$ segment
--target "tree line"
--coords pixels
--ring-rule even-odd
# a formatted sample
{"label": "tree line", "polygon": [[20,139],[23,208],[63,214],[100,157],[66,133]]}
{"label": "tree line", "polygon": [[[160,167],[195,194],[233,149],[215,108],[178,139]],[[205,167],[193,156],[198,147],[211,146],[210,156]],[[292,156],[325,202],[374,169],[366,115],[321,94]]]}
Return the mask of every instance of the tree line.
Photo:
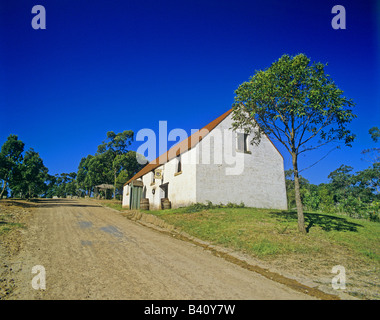
{"label": "tree line", "polygon": [[[361,171],[355,173],[353,166],[342,165],[328,175],[329,182],[316,185],[310,183],[305,177],[300,176],[300,188],[301,198],[303,205],[306,210],[316,211],[345,213],[352,217],[361,218],[365,218],[374,221],[380,221],[380,148],[374,147],[372,148],[363,150],[362,154],[366,156],[365,160],[371,163],[369,167]],[[289,210],[295,207],[293,171],[288,169],[285,173],[288,202]],[[380,128],[374,127],[369,130],[372,139],[375,143],[379,142],[380,136]]]}
{"label": "tree line", "polygon": [[133,139],[133,131],[124,131],[117,134],[111,131],[107,133],[107,139],[100,144],[95,154],[82,158],[79,164],[77,172],[73,172],[50,175],[48,170],[38,152],[31,148],[25,152],[25,145],[16,135],[10,134],[0,149],[0,199],[4,197],[21,198],[27,198],[40,197],[44,198],[76,196],[80,197],[93,196],[96,191],[96,186],[102,184],[109,184],[113,186],[113,191],[102,195],[107,198],[121,198],[123,184],[127,181],[144,166],[145,157],[129,149]]}
{"label": "tree line", "polygon": [[[10,135],[2,146],[0,152],[0,178],[1,182],[0,197],[27,198],[37,197],[50,198],[55,197],[65,198],[69,196],[89,197],[94,195],[96,185],[105,183],[114,185],[114,192],[101,195],[107,198],[117,198],[121,196],[124,183],[140,170],[143,166],[137,157],[145,158],[135,152],[128,149],[133,139],[133,131],[126,131],[116,134],[112,131],[107,133],[107,139],[100,144],[96,153],[81,159],[77,172],[65,173],[50,175],[39,154],[32,148],[24,152],[25,144],[15,135]],[[380,148],[374,147],[362,151],[365,160],[371,163],[369,167],[361,171],[354,173],[354,168],[343,164],[328,175],[329,182],[316,185],[309,182],[306,178],[299,175],[300,195],[304,210],[349,214],[351,217],[364,218],[374,221],[380,221]],[[291,211],[296,207],[293,170],[289,169],[285,171],[288,207]],[[378,143],[380,139],[380,128],[374,127],[368,131],[374,143]]]}

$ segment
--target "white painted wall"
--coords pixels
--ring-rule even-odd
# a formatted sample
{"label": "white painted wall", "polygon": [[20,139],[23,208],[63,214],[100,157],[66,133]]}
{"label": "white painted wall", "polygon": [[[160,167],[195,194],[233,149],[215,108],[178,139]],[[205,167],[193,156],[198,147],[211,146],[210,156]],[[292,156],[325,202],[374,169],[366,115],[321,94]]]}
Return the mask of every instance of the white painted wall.
{"label": "white painted wall", "polygon": [[[196,167],[195,162],[189,161],[187,160],[195,153],[195,149],[193,149],[181,155],[182,165],[182,173],[176,175],[177,159],[173,159],[156,169],[162,169],[163,176],[163,180],[155,180],[154,184],[152,184],[152,172],[145,174],[142,179],[144,185],[143,190],[143,197],[148,198],[151,210],[159,209],[161,204],[161,200],[164,196],[164,192],[160,187],[161,184],[168,183],[168,197],[171,202],[173,208],[190,205],[196,201],[196,191],[195,187],[196,181]],[[123,191],[123,207],[129,207],[129,194],[127,195],[128,186],[124,186]],[[155,194],[151,193],[153,189],[155,189]]]}
{"label": "white painted wall", "polygon": [[129,207],[129,189],[130,189],[129,185],[125,185],[123,188],[122,203],[122,207],[126,208]]}
{"label": "white painted wall", "polygon": [[[221,203],[226,204],[229,202],[239,204],[242,202],[249,207],[266,208],[287,209],[287,203],[285,181],[283,158],[275,148],[267,137],[263,137],[259,146],[249,144],[248,148],[251,154],[246,153],[236,152],[236,132],[229,130],[232,126],[232,114],[226,118],[200,142],[197,147],[199,153],[206,144],[212,144],[213,138],[218,135],[223,136],[223,143],[214,143],[214,158],[223,155],[222,163],[210,165],[201,163],[197,165],[196,176],[196,202],[203,202],[210,201],[215,204]],[[226,147],[234,144],[233,148]],[[249,137],[249,142],[253,137]],[[228,131],[230,134],[225,135]]]}
{"label": "white painted wall", "polygon": [[[183,173],[176,175],[177,159],[173,159],[158,168],[163,169],[163,181],[157,180],[151,185],[152,173],[150,172],[142,177],[144,188],[143,196],[149,199],[150,209],[159,209],[163,193],[159,185],[168,182],[169,199],[173,208],[184,206],[197,202],[203,202],[210,201],[215,204],[225,204],[229,202],[237,204],[243,203],[248,207],[283,209],[287,209],[287,204],[283,158],[272,144],[268,138],[264,136],[259,146],[249,145],[249,153],[236,152],[236,132],[231,131],[232,121],[230,114],[194,148],[181,155]],[[127,207],[129,203],[128,186],[124,186],[123,191],[123,207]],[[154,187],[155,194],[151,193]]]}

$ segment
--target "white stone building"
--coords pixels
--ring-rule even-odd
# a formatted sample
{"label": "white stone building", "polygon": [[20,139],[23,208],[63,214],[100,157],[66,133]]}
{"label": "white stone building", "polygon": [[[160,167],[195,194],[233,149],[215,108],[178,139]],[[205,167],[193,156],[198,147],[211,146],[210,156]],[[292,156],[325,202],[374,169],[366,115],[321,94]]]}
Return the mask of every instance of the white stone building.
{"label": "white stone building", "polygon": [[237,204],[244,203],[246,207],[282,209],[287,209],[287,203],[283,157],[267,136],[263,136],[259,146],[249,144],[252,137],[243,133],[231,130],[232,122],[232,109],[225,113],[189,137],[170,148],[168,152],[148,164],[123,186],[123,207],[134,209],[139,207],[140,198],[149,199],[150,209],[157,209],[161,208],[162,199],[168,198],[173,208],[184,206],[199,202],[203,203],[210,201],[215,204],[223,204],[232,203]]}

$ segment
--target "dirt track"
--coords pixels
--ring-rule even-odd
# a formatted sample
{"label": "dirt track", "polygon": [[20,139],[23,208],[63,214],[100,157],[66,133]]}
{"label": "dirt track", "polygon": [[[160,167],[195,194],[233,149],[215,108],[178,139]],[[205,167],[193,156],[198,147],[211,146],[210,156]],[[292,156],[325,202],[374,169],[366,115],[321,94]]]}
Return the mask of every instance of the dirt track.
{"label": "dirt track", "polygon": [[[253,272],[226,261],[199,247],[147,228],[127,219],[120,214],[87,201],[67,200],[43,200],[31,218],[23,240],[24,246],[11,263],[14,273],[15,289],[8,299],[312,299],[309,295],[302,294]],[[31,282],[34,276],[31,271],[34,265],[42,265],[46,271],[46,290],[36,290],[32,288]]]}

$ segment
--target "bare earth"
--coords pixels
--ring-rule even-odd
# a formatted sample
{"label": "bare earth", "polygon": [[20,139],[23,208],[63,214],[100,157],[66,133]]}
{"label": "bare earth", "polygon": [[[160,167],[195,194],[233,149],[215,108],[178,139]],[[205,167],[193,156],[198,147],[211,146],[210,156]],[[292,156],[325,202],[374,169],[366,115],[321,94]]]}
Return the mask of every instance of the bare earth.
{"label": "bare earth", "polygon": [[[41,201],[30,215],[27,228],[22,230],[23,245],[11,259],[5,257],[2,268],[6,267],[12,279],[12,290],[5,298],[10,299],[168,299],[312,299],[313,297],[293,290],[285,285],[272,281],[257,273],[250,271],[216,256],[200,247],[188,242],[179,240],[143,226],[127,219],[120,214],[88,201],[58,199]],[[31,269],[36,265],[42,265],[46,271],[46,290],[36,290],[32,288],[31,282],[34,276]]]}

